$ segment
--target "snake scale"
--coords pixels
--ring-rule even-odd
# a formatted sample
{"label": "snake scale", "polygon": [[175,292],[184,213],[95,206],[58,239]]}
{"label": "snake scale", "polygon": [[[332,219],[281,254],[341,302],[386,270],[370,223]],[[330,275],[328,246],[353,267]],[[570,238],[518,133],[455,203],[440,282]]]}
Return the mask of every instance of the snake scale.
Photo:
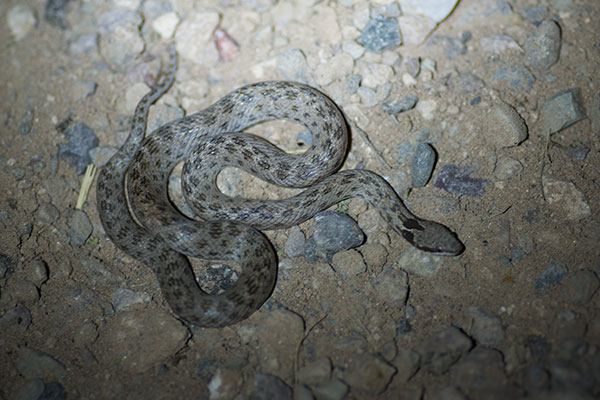
{"label": "snake scale", "polygon": [[[153,269],[168,304],[177,315],[188,323],[205,327],[223,327],[246,319],[266,301],[275,286],[277,263],[276,254],[270,242],[260,230],[288,227],[305,221],[316,213],[350,197],[361,197],[374,206],[391,227],[415,247],[429,252],[458,255],[465,247],[448,228],[435,222],[418,218],[409,211],[389,184],[379,175],[367,170],[347,170],[336,173],[344,160],[348,138],[347,125],[338,107],[327,97],[315,89],[298,83],[279,81],[257,83],[236,89],[203,111],[168,123],[145,137],[148,108],[169,89],[175,78],[177,54],[171,45],[169,60],[162,79],[137,105],[129,135],[124,144],[102,169],[97,181],[97,201],[99,214],[107,235],[121,250]],[[216,186],[216,175],[226,166],[241,168],[276,185],[307,188],[292,198],[272,201],[232,198],[222,194]],[[303,154],[287,154],[265,140],[241,131],[258,123],[274,119],[284,119],[304,125],[313,135],[312,146]],[[238,263],[242,269],[238,280],[222,294],[207,294],[198,287],[187,256],[210,260],[230,260]],[[185,160],[182,177],[184,196],[198,217],[196,221],[183,216],[172,204],[168,197],[167,182],[174,165]]]}

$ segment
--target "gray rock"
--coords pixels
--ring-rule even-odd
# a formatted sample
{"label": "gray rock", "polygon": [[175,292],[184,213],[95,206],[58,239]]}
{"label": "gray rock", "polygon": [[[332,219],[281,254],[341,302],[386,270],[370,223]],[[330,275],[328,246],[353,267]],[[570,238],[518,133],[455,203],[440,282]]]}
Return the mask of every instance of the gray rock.
{"label": "gray rock", "polygon": [[30,313],[28,308],[22,303],[19,303],[4,313],[0,318],[0,327],[4,331],[8,331],[8,329],[11,329],[21,333],[26,331],[32,321],[31,313]]}
{"label": "gray rock", "polygon": [[93,226],[88,216],[84,211],[75,209],[71,215],[70,226],[70,244],[73,246],[82,246],[87,240],[93,232]]}
{"label": "gray rock", "polygon": [[549,2],[553,8],[559,11],[565,11],[573,8],[574,4],[574,0],[549,0]]}
{"label": "gray rock", "polygon": [[537,365],[533,364],[529,364],[524,369],[520,371],[519,378],[521,385],[525,389],[527,394],[530,395],[539,393],[549,388],[550,377],[548,372],[543,368]]}
{"label": "gray rock", "polygon": [[14,268],[16,264],[16,261],[12,258],[5,254],[0,254],[0,278],[3,278],[10,274],[14,273]]}
{"label": "gray rock", "polygon": [[52,25],[64,30],[67,28],[66,22],[65,21],[67,9],[67,6],[70,0],[48,0],[45,7],[44,17],[46,21]]}
{"label": "gray rock", "polygon": [[99,33],[98,46],[103,59],[114,69],[120,71],[125,71],[135,65],[138,56],[144,49],[144,43],[139,31],[143,21],[141,15],[133,11],[118,7],[114,7],[102,14],[98,17]]}
{"label": "gray rock", "polygon": [[518,393],[508,384],[504,369],[503,355],[499,351],[483,347],[477,347],[460,360],[452,370],[453,380],[454,384],[470,398],[485,399],[497,399],[514,398]]}
{"label": "gray rock", "polygon": [[44,388],[42,393],[38,400],[66,400],[67,396],[63,386],[58,382],[49,382],[44,385]]}
{"label": "gray rock", "polygon": [[544,134],[552,134],[560,131],[568,127],[585,118],[586,116],[582,101],[581,92],[580,88],[572,88],[556,94],[545,101],[540,110],[540,118]]}
{"label": "gray rock", "polygon": [[389,114],[397,114],[414,108],[419,99],[417,94],[412,93],[405,96],[387,100],[382,103],[382,110]]}
{"label": "gray rock", "polygon": [[44,283],[48,280],[48,266],[42,259],[36,259],[32,261],[25,264],[25,271],[27,275],[27,279],[33,283],[38,288]]}
{"label": "gray rock", "polygon": [[12,393],[10,398],[14,400],[39,400],[41,395],[44,391],[45,386],[43,381],[39,379],[33,379],[27,381],[23,384],[16,390]]}
{"label": "gray rock", "polygon": [[580,161],[584,161],[591,150],[590,147],[582,145],[574,145],[568,148],[568,155],[570,159],[572,159]]}
{"label": "gray rock", "polygon": [[276,58],[276,62],[277,70],[287,79],[302,82],[307,82],[309,69],[307,63],[304,53],[301,50],[293,48],[285,51]]}
{"label": "gray rock", "polygon": [[53,205],[49,203],[41,203],[36,212],[36,219],[37,225],[46,227],[51,225],[58,220],[59,216],[59,212],[57,208]]}
{"label": "gray rock", "polygon": [[21,118],[20,122],[19,123],[19,130],[22,135],[25,135],[31,133],[33,127],[34,115],[34,110],[28,107]]}
{"label": "gray rock", "polygon": [[470,307],[468,311],[473,320],[471,331],[473,338],[480,344],[491,346],[497,346],[504,340],[504,331],[501,318],[498,316],[484,311],[476,307]]}
{"label": "gray rock", "polygon": [[526,6],[521,8],[518,12],[521,17],[525,20],[537,26],[545,19],[548,14],[548,8],[545,6]]}
{"label": "gray rock", "polygon": [[526,123],[516,110],[511,106],[505,103],[497,103],[486,117],[486,125],[490,127],[490,134],[485,138],[490,141],[497,147],[510,147],[517,146],[527,138],[528,132]]}
{"label": "gray rock", "polygon": [[525,56],[526,63],[532,68],[537,71],[542,71],[547,70],[558,61],[561,44],[561,34],[560,27],[554,21],[546,20],[539,25],[533,35],[527,38],[524,44]]}
{"label": "gray rock", "polygon": [[396,329],[396,337],[400,338],[401,337],[411,332],[412,330],[412,326],[410,322],[410,319],[406,318],[405,318],[398,320],[398,325]]}
{"label": "gray rock", "polygon": [[419,354],[411,349],[405,348],[398,353],[397,357],[393,360],[393,364],[394,364],[397,370],[397,378],[400,382],[405,383],[407,382],[415,375],[419,368],[421,358]]}
{"label": "gray rock", "polygon": [[262,373],[255,374],[253,385],[253,389],[249,397],[250,400],[270,400],[275,399],[288,400],[286,399],[292,400],[293,396],[292,389],[282,380],[276,376]]}
{"label": "gray rock", "polygon": [[114,291],[111,295],[111,301],[115,310],[118,311],[123,311],[129,309],[132,305],[137,304],[148,303],[152,300],[149,294],[144,292],[137,292],[129,289],[123,288],[119,288]]}
{"label": "gray rock", "polygon": [[445,56],[446,59],[451,60],[456,58],[467,53],[467,48],[463,40],[446,36],[436,35],[429,40],[429,43],[433,45],[439,45],[443,47]]}
{"label": "gray rock", "polygon": [[393,266],[386,266],[380,274],[375,279],[373,283],[376,295],[380,302],[387,304],[393,308],[400,309],[404,307],[408,294],[409,287],[408,284],[408,277],[407,273]]}
{"label": "gray rock", "polygon": [[37,350],[26,347],[20,347],[17,351],[16,367],[20,374],[21,374],[27,379],[61,380],[66,375],[67,371],[65,367],[57,360],[48,354]]}
{"label": "gray rock", "polygon": [[531,89],[535,80],[534,76],[523,66],[512,65],[507,67],[500,67],[493,77],[494,80],[510,84],[514,88],[520,90],[527,90]]}
{"label": "gray rock", "polygon": [[494,172],[494,176],[499,180],[503,181],[517,176],[523,169],[523,165],[517,160],[508,156],[504,156],[499,158],[496,164]]}
{"label": "gray rock", "polygon": [[316,400],[340,400],[344,399],[349,391],[348,385],[339,379],[335,379],[328,383],[314,387],[313,390]]}
{"label": "gray rock", "polygon": [[568,275],[562,289],[570,302],[578,306],[582,306],[588,303],[597,291],[600,286],[600,281],[597,275],[593,272],[589,270],[578,270]]}
{"label": "gray rock", "polygon": [[397,20],[392,18],[375,18],[377,19],[370,20],[363,29],[361,35],[358,40],[359,43],[368,50],[374,52],[381,52],[392,49],[400,45],[402,42],[399,26]]}
{"label": "gray rock", "polygon": [[440,375],[448,371],[452,365],[456,363],[459,359],[471,349],[472,345],[472,340],[456,327],[452,326],[436,333],[425,340],[418,345],[415,350],[421,357],[421,367],[426,371],[435,375]]}
{"label": "gray rock", "polygon": [[344,380],[349,383],[352,389],[373,396],[383,392],[387,387],[396,371],[395,367],[388,363],[380,356],[367,353],[357,355],[351,362],[349,366],[344,372]]}
{"label": "gray rock", "polygon": [[75,168],[78,174],[83,174],[88,164],[92,163],[88,152],[99,144],[99,140],[93,131],[86,124],[76,122],[68,125],[62,133],[68,141],[66,144],[59,144],[59,157],[68,163],[71,167]]}
{"label": "gray rock", "polygon": [[535,280],[535,289],[541,292],[548,291],[552,286],[559,285],[568,272],[564,264],[557,262],[553,262],[550,266],[545,269]]}
{"label": "gray rock", "polygon": [[436,157],[436,152],[430,144],[424,143],[419,143],[416,147],[410,166],[413,187],[424,187],[431,177],[432,172],[435,165]]}
{"label": "gray rock", "polygon": [[531,335],[526,338],[524,345],[526,349],[528,349],[532,359],[537,362],[541,362],[545,360],[550,354],[552,350],[552,346],[544,336],[538,335]]}
{"label": "gray rock", "polygon": [[316,245],[327,252],[334,253],[351,249],[358,246],[363,243],[365,238],[363,233],[360,229],[355,221],[347,215],[341,212],[333,211],[324,211],[315,215],[314,219],[315,223],[314,233],[312,237]]}
{"label": "gray rock", "polygon": [[297,226],[295,226],[290,229],[288,238],[285,244],[285,252],[287,256],[292,258],[301,256],[304,254],[306,238],[304,232]]}
{"label": "gray rock", "polygon": [[300,382],[310,386],[316,386],[323,385],[330,381],[332,372],[332,367],[331,360],[327,357],[320,357],[315,360],[298,369],[296,376],[296,379]]}

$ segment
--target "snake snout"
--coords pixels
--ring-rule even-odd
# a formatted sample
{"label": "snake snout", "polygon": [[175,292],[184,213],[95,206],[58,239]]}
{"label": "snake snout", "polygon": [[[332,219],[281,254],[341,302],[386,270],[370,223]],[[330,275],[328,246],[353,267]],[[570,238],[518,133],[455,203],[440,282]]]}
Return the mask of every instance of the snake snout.
{"label": "snake snout", "polygon": [[414,246],[421,250],[445,255],[456,256],[461,254],[465,249],[464,244],[457,238],[456,234],[451,231],[445,226],[433,221],[425,220],[418,220],[415,224],[411,224],[410,230],[402,230],[402,236]]}

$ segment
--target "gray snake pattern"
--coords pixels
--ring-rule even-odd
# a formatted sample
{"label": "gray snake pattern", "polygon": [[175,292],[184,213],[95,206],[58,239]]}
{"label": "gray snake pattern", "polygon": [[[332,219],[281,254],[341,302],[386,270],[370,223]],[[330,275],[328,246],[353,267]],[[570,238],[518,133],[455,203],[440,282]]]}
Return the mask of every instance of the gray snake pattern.
{"label": "gray snake pattern", "polygon": [[[348,198],[360,196],[378,210],[386,222],[412,245],[424,251],[450,255],[460,254],[465,247],[450,230],[439,223],[418,218],[407,209],[391,186],[380,176],[368,170],[346,170],[337,172],[345,157],[348,138],[347,125],[341,112],[331,100],[316,89],[294,82],[277,81],[256,83],[236,89],[205,110],[168,123],[145,138],[146,123],[149,107],[169,89],[175,78],[177,54],[171,45],[169,61],[162,80],[141,100],[135,111],[131,131],[125,143],[100,172],[97,184],[97,203],[100,217],[107,236],[124,252],[148,266],[154,271],[163,293],[173,312],[188,323],[205,327],[224,327],[247,318],[264,303],[274,289],[277,267],[276,253],[268,239],[260,230],[290,227],[311,218],[314,214]],[[226,166],[241,168],[269,182],[282,186],[306,188],[302,193],[284,200],[260,200],[232,198],[221,193],[216,185],[216,175]],[[314,135],[311,147],[304,154],[287,154],[265,140],[242,131],[256,124],[273,119],[284,119],[304,125]],[[187,256],[210,260],[230,260],[238,263],[243,270],[237,281],[222,294],[207,294],[198,287]],[[185,160],[182,177],[184,197],[197,216],[197,221],[185,217],[172,205],[167,192],[168,178],[175,165]]]}

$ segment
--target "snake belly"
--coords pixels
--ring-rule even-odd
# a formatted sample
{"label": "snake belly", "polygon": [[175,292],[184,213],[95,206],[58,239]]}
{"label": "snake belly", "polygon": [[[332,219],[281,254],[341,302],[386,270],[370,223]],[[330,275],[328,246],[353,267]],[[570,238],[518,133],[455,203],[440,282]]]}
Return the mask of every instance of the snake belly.
{"label": "snake belly", "polygon": [[[222,327],[241,321],[258,309],[270,295],[275,284],[277,259],[272,245],[260,230],[290,227],[311,218],[314,214],[348,198],[362,197],[378,210],[381,216],[412,245],[422,250],[457,256],[465,247],[448,228],[436,222],[418,218],[407,209],[393,189],[380,175],[366,170],[348,170],[337,172],[345,157],[348,139],[347,125],[340,110],[329,98],[314,88],[299,83],[282,81],[260,82],[236,89],[211,106],[195,114],[170,122],[144,138],[149,107],[168,90],[175,78],[176,54],[171,46],[170,62],[163,80],[141,100],[136,109],[130,134],[125,143],[100,172],[97,187],[97,200],[100,218],[108,236],[118,247],[153,270],[166,300],[176,315],[192,324],[205,327]],[[231,198],[220,192],[216,185],[216,176],[224,167],[237,167],[279,186],[307,188],[298,195],[283,200],[262,200]],[[287,154],[265,140],[242,131],[256,124],[273,119],[283,119],[304,125],[313,135],[312,146],[303,154]],[[232,260],[241,266],[241,274],[232,287],[220,294],[206,294],[197,284],[187,256],[209,260]],[[182,176],[184,197],[199,218],[193,221],[181,214],[168,198],[168,180],[174,166],[185,161]]]}

